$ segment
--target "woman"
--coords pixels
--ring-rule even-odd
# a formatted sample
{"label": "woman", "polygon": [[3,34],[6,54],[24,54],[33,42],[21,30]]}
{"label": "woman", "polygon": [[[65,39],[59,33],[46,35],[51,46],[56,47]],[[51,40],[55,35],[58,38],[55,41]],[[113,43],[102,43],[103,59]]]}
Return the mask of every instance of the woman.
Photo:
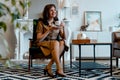
{"label": "woman", "polygon": [[[45,67],[44,71],[45,75],[47,73],[49,76],[54,77],[53,72],[52,74],[52,70],[51,68],[53,63],[55,62],[56,64],[56,75],[58,75],[64,77],[66,76],[63,71],[60,61],[60,58],[65,48],[64,45],[65,47],[64,38],[65,40],[65,36],[63,28],[64,26],[62,22],[59,27],[55,25],[56,20],[58,19],[57,16],[56,8],[54,4],[49,4],[47,5],[46,5],[43,11],[43,17],[40,21],[39,19],[38,25],[36,30],[37,36],[37,41],[36,39],[37,44],[43,52],[45,56],[52,55],[52,57],[50,61],[46,67]],[[58,40],[58,36],[62,37],[61,38],[61,40]]]}

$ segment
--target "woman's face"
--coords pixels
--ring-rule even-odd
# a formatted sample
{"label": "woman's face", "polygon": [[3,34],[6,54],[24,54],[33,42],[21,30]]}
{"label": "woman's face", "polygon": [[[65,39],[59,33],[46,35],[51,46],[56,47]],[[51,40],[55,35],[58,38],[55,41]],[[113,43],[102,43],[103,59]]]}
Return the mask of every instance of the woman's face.
{"label": "woman's face", "polygon": [[49,11],[49,18],[53,18],[56,17],[56,11],[55,7],[51,7]]}

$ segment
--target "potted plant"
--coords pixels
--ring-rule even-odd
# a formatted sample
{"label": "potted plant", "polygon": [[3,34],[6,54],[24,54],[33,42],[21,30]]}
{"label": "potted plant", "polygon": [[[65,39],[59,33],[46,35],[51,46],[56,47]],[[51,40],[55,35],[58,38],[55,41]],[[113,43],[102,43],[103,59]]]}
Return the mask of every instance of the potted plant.
{"label": "potted plant", "polygon": [[[13,0],[3,0],[5,1],[0,1],[0,18],[5,17],[7,16],[5,15],[8,15],[12,18],[11,21],[12,22],[17,19],[23,18],[26,14],[28,9],[29,6],[30,8],[31,2],[30,0],[17,0],[19,1]],[[3,29],[5,32],[7,29],[7,27],[6,22],[1,20],[0,23],[0,29]],[[8,5],[11,4],[11,7]]]}
{"label": "potted plant", "polygon": [[[4,48],[8,48],[8,52],[10,53],[9,57],[12,58],[14,58],[14,54],[13,53],[15,52],[16,42],[16,38],[14,30],[14,21],[17,19],[24,18],[24,17],[27,12],[28,7],[30,7],[31,1],[29,0],[1,0],[0,3],[0,29],[1,29],[0,34],[0,42],[1,40],[6,43],[1,43],[0,45],[2,44],[7,47]],[[19,24],[16,24],[17,29],[18,28],[20,27]],[[0,49],[1,55],[4,50],[1,49],[1,51]],[[1,38],[4,38],[4,40],[2,39]]]}

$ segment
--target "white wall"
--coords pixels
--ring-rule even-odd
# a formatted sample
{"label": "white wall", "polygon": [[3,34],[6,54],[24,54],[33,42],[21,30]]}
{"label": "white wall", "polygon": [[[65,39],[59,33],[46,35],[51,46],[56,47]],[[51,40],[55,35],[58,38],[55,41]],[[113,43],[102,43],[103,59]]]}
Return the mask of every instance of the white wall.
{"label": "white wall", "polygon": [[[119,5],[120,1],[120,0],[71,0],[69,1],[71,6],[70,5],[71,10],[73,8],[71,7],[75,5],[79,7],[78,9],[79,13],[76,15],[72,15],[72,14],[70,15],[71,21],[69,23],[69,27],[72,33],[80,30],[80,26],[84,25],[84,11],[101,11],[102,25],[102,31],[104,31],[104,33],[109,31],[109,27],[112,26],[112,27],[118,25],[119,23],[118,15],[120,12],[120,6],[119,8],[120,4]],[[30,0],[32,1],[32,5],[29,11],[29,18],[31,19],[38,18],[39,13],[43,10],[43,6],[47,4],[48,3],[56,3],[54,4],[58,5],[57,0]],[[73,39],[73,36],[72,37]]]}
{"label": "white wall", "polygon": [[[71,0],[69,1],[71,6],[70,8],[72,8],[72,6],[77,5],[79,8],[79,13],[76,15],[72,15],[71,13],[71,20],[69,24],[70,24],[70,28],[72,32],[74,31],[78,31],[80,30],[80,26],[83,25],[84,25],[84,11],[101,11],[102,19],[102,31],[108,31],[109,27],[112,26],[112,27],[118,25],[119,23],[118,15],[120,12],[120,8],[119,6],[120,0]],[[31,0],[32,4],[29,10],[29,19],[31,19],[38,18],[40,14],[43,10],[44,6],[49,3],[53,3],[57,5],[56,6],[58,5],[57,0]]]}
{"label": "white wall", "polygon": [[57,5],[57,0],[31,0],[31,5],[29,9],[28,15],[29,19],[35,19],[39,18],[41,13],[42,13],[43,10],[45,5],[51,3],[55,4],[57,8],[58,3]]}
{"label": "white wall", "polygon": [[76,31],[76,30],[80,30],[80,26],[84,24],[84,11],[101,11],[102,13],[102,27],[103,31],[107,31],[109,26],[113,26],[117,25],[119,21],[118,21],[119,19],[117,18],[119,13],[120,13],[120,6],[119,8],[120,4],[119,5],[120,1],[120,0],[71,0],[71,8],[74,4],[79,6],[79,14],[77,15],[72,15],[71,19],[72,17],[71,26],[71,30]]}

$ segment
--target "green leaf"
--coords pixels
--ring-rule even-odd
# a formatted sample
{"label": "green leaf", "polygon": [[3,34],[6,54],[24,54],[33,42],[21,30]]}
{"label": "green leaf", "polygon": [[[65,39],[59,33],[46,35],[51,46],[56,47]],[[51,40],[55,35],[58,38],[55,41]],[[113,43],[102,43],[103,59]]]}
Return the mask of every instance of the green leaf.
{"label": "green leaf", "polygon": [[27,24],[23,26],[22,29],[22,30],[27,31],[28,29],[28,25]]}
{"label": "green leaf", "polygon": [[15,15],[17,15],[17,19],[20,19],[21,17],[20,11],[19,11],[17,7],[16,10],[17,14]]}
{"label": "green leaf", "polygon": [[17,22],[16,24],[16,28],[20,28],[21,24]]}
{"label": "green leaf", "polygon": [[0,29],[4,28],[3,29],[5,32],[7,29],[6,23],[4,22],[0,22]]}
{"label": "green leaf", "polygon": [[11,12],[9,8],[9,7],[6,6],[6,9],[9,14],[11,14]]}
{"label": "green leaf", "polygon": [[22,8],[23,10],[25,7],[25,6],[23,2],[21,1],[19,1],[20,5]]}
{"label": "green leaf", "polygon": [[31,5],[31,1],[30,1],[27,3],[28,7],[32,6]]}
{"label": "green leaf", "polygon": [[16,1],[15,0],[11,0],[11,3],[14,7],[16,5]]}
{"label": "green leaf", "polygon": [[4,16],[5,15],[6,15],[4,11],[1,9],[0,10],[0,17]]}
{"label": "green leaf", "polygon": [[9,14],[7,13],[11,14],[11,12],[9,8],[9,7],[2,3],[0,3],[0,10],[5,14]]}
{"label": "green leaf", "polygon": [[13,12],[11,15],[12,19],[12,23],[14,20],[21,18],[20,17],[19,13],[15,14]]}

